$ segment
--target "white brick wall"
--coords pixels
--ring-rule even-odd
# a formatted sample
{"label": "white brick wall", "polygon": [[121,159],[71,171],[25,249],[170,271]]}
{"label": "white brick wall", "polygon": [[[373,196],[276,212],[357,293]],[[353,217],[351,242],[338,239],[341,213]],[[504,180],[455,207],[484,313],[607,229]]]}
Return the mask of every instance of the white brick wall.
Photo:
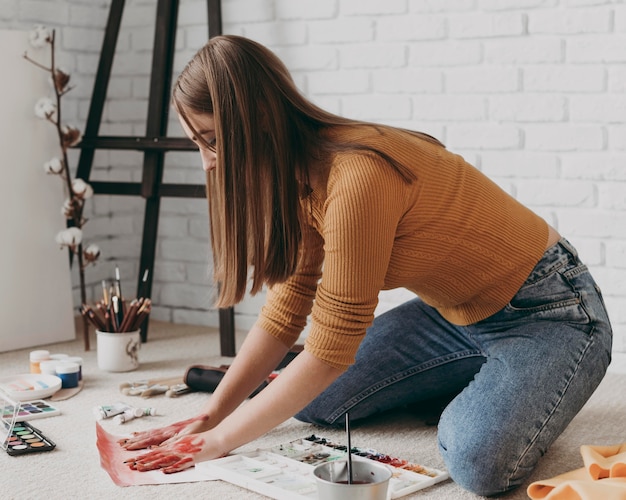
{"label": "white brick wall", "polygon": [[[441,138],[450,149],[463,155],[503,187],[558,228],[578,248],[603,289],[615,329],[615,352],[626,353],[626,168],[626,3],[622,0],[288,0],[223,0],[224,32],[246,35],[271,47],[289,66],[298,85],[313,101],[332,111],[352,117],[419,129]],[[217,324],[217,314],[209,308],[214,290],[210,286],[206,203],[201,200],[163,200],[154,287],[155,317],[180,322]],[[28,28],[36,22],[59,28],[61,58],[79,85],[67,99],[65,117],[84,125],[109,2],[81,0],[0,0],[0,27]],[[153,34],[154,0],[127,0],[102,133],[143,134]],[[114,260],[135,284],[142,223],[142,201],[120,197],[96,197],[85,233],[102,244],[105,262],[87,272],[92,284],[111,274]],[[176,66],[178,71],[206,39],[204,0],[181,0]],[[94,174],[100,179],[140,179],[141,154],[101,151]],[[171,182],[203,183],[198,157],[180,153],[167,156],[166,179]],[[263,300],[255,297],[237,307],[237,326],[248,328]],[[405,292],[382,293],[380,311],[406,298]]]}

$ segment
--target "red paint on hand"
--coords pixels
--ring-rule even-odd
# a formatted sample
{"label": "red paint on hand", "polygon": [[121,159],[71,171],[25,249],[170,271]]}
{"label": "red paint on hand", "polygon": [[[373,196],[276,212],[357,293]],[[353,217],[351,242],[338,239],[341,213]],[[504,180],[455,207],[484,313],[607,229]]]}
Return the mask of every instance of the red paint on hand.
{"label": "red paint on hand", "polygon": [[130,469],[140,471],[161,470],[166,473],[172,473],[179,472],[194,465],[194,455],[202,451],[205,441],[197,435],[187,435],[171,443],[157,447],[147,453],[126,461]]}
{"label": "red paint on hand", "polygon": [[133,450],[144,449],[160,445],[169,439],[174,437],[184,431],[195,432],[199,431],[201,423],[208,420],[208,416],[202,415],[178,422],[165,427],[139,432],[133,433],[132,437],[117,441],[125,450]]}

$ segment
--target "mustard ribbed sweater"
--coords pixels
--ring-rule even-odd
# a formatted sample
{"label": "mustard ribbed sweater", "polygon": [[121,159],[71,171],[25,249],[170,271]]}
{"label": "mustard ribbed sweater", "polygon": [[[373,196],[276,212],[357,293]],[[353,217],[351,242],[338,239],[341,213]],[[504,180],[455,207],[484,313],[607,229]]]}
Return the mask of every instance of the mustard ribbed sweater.
{"label": "mustard ribbed sweater", "polygon": [[408,184],[379,156],[367,152],[339,153],[334,157],[325,186],[317,187],[304,201],[311,216],[310,225],[303,229],[302,257],[297,273],[287,281],[270,289],[257,325],[288,345],[294,344],[311,313],[311,328],[304,348],[328,364],[344,369],[354,362],[355,354],[367,328],[372,322],[380,290],[404,287],[412,291],[452,323],[464,325],[482,320],[503,308],[515,294],[544,252],[548,237],[548,227],[545,221],[518,202],[461,157],[411,134],[397,129],[355,126],[332,131],[336,140],[370,145],[384,152],[414,171],[418,180]]}

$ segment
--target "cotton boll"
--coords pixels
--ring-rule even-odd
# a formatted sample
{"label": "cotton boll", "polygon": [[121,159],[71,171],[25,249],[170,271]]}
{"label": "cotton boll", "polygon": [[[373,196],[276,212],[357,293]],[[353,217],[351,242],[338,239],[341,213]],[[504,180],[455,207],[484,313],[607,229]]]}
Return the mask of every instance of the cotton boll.
{"label": "cotton boll", "polygon": [[70,80],[70,75],[64,69],[56,68],[54,75],[53,82],[56,89],[58,93],[62,93],[65,91]]}
{"label": "cotton boll", "polygon": [[82,232],[79,228],[75,227],[71,227],[66,229],[59,232],[56,236],[56,242],[61,246],[67,246],[73,248],[78,245],[82,242]]}
{"label": "cotton boll", "polygon": [[81,131],[71,126],[66,125],[62,127],[62,141],[64,147],[70,147],[76,145],[81,139]]}
{"label": "cotton boll", "polygon": [[63,164],[61,159],[55,157],[50,160],[44,164],[44,169],[47,174],[60,174],[63,169]]}
{"label": "cotton boll", "polygon": [[67,198],[64,202],[62,207],[61,212],[67,219],[72,219],[74,216],[74,207],[71,201],[71,199]]}
{"label": "cotton boll", "polygon": [[82,199],[87,199],[93,196],[93,188],[87,183],[83,179],[77,178],[72,181],[72,189],[76,195],[78,197]]}
{"label": "cotton boll", "polygon": [[54,115],[56,111],[56,105],[53,100],[47,97],[43,97],[38,100],[35,105],[35,114],[38,118],[42,119],[46,119]]}
{"label": "cotton boll", "polygon": [[87,248],[84,249],[83,253],[84,259],[85,259],[87,263],[95,263],[98,258],[100,254],[100,250],[98,246],[94,244],[90,244]]}
{"label": "cotton boll", "polygon": [[29,41],[31,46],[35,48],[40,48],[44,47],[47,43],[51,42],[52,38],[51,31],[42,25],[36,25],[33,30],[29,34]]}

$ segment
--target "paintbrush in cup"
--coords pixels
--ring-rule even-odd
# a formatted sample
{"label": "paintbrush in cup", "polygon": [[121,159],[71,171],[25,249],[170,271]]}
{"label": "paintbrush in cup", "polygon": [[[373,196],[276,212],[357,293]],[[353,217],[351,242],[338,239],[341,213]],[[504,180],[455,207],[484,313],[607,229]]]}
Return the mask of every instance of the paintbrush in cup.
{"label": "paintbrush in cup", "polygon": [[348,479],[348,484],[353,484],[352,460],[351,457],[351,439],[350,422],[349,415],[347,412],[345,415],[345,423],[347,439],[347,449],[348,453],[347,457]]}

